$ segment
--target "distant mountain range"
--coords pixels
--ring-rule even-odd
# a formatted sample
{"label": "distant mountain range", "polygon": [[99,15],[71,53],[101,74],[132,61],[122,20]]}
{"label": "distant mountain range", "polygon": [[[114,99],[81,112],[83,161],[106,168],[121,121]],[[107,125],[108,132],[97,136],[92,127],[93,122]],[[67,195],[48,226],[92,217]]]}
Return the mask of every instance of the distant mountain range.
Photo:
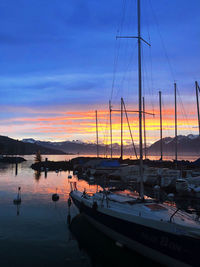
{"label": "distant mountain range", "polygon": [[[190,134],[186,136],[180,135],[177,138],[178,143],[177,148],[179,154],[197,155],[200,156],[200,136],[198,135],[194,135]],[[175,153],[175,138],[167,137],[165,139],[164,137],[162,141],[163,147],[163,154],[171,154]],[[160,153],[160,148],[161,142],[160,140],[152,144],[148,149],[148,154],[151,155],[159,155]]]}
{"label": "distant mountain range", "polygon": [[[86,154],[96,154],[96,144],[89,143],[85,143],[77,140],[73,141],[53,142],[41,141],[37,141],[33,139],[24,139],[23,142],[34,143],[43,146],[47,148],[58,149],[64,151],[65,153]],[[200,139],[199,135],[193,135],[191,134],[187,136],[179,135],[178,138],[178,153],[196,155],[200,155]],[[169,137],[165,137],[167,138],[163,138],[163,154],[173,154],[175,150],[175,138]],[[147,148],[148,154],[151,155],[160,155],[160,139],[153,144]],[[103,145],[99,145],[99,150],[100,154],[108,154],[109,156],[110,150],[110,146]],[[124,154],[129,154],[129,155],[134,153],[132,145],[124,145]],[[113,146],[113,154],[120,155],[120,145],[116,143]],[[137,151],[138,149],[137,145],[136,147]]]}
{"label": "distant mountain range", "polygon": [[[23,139],[22,142],[27,143],[36,144],[42,146],[46,148],[57,149],[62,151],[68,154],[92,154],[96,154],[97,149],[97,145],[93,143],[85,143],[77,140],[73,141],[52,142],[48,141],[43,141],[35,140],[31,138],[32,139]],[[108,152],[107,154],[109,154],[109,150],[110,148],[108,146],[99,144],[99,153],[102,154],[106,154],[106,149]],[[120,148],[121,147],[117,144],[113,144],[113,149],[114,153],[119,154]]]}
{"label": "distant mountain range", "polygon": [[[52,142],[48,141],[42,141],[31,139],[24,139],[21,141],[12,139],[8,137],[4,136],[0,136],[0,154],[17,154],[21,155],[26,154],[35,154],[39,149],[42,154],[87,154],[95,155],[97,149],[96,144],[92,143],[85,143],[77,140],[73,141]],[[193,135],[191,134],[187,136],[178,135],[178,153],[186,154],[191,155],[200,155],[200,137],[197,135]],[[166,154],[172,155],[175,150],[175,138],[167,137],[163,139],[163,154],[168,155]],[[160,139],[153,144],[147,148],[148,155],[160,155]],[[110,155],[110,146],[102,145],[102,143],[99,147],[99,152],[101,155],[105,154]],[[133,149],[132,145],[124,145],[124,154],[133,155]],[[120,154],[120,145],[117,144],[113,144],[113,154],[118,155]]]}
{"label": "distant mountain range", "polygon": [[0,154],[5,155],[23,155],[34,154],[38,151],[40,151],[42,155],[43,154],[65,154],[64,152],[55,148],[54,149],[45,147],[38,144],[32,143],[27,143],[4,136],[0,136]]}

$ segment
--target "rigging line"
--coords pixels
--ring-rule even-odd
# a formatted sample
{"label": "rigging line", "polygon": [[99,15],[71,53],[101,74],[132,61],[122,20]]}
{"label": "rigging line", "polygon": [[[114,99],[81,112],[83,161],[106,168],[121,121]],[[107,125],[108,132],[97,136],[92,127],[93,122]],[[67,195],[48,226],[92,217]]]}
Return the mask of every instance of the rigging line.
{"label": "rigging line", "polygon": [[138,158],[135,145],[134,143],[133,136],[132,134],[130,125],[127,112],[126,107],[124,102],[123,100],[123,104],[124,108],[127,121],[130,134],[132,142],[132,143],[134,150],[136,158],[137,160]]}
{"label": "rigging line", "polygon": [[[163,127],[163,134],[165,130],[167,131],[168,135],[169,136],[170,136],[170,132],[169,131],[170,127],[167,120],[165,118],[164,120],[165,117],[163,112],[162,116],[163,115],[163,122],[165,120],[165,124],[167,125]],[[166,110],[165,107],[165,100],[162,96],[162,108],[163,106],[162,111]]]}
{"label": "rigging line", "polygon": [[[154,88],[153,73],[153,67],[152,52],[152,46],[148,46],[149,50],[150,67],[150,71],[151,85],[151,91],[152,95],[151,104],[153,112],[153,114],[155,109],[154,106],[155,99]],[[151,45],[150,27],[149,18],[147,11],[145,15],[145,16],[147,19],[147,26],[148,40]],[[145,10],[146,12],[146,9]]]}
{"label": "rigging line", "polygon": [[136,26],[136,21],[133,20],[136,19],[136,16],[134,16],[132,10],[136,10],[137,4],[136,6],[136,1],[130,0],[129,3],[129,7],[127,4],[127,10],[128,8],[129,12],[127,15],[127,33],[129,33],[133,32],[134,26]]}
{"label": "rigging line", "polygon": [[[106,126],[104,131],[104,135],[103,144],[105,144],[104,151],[104,155],[108,156],[107,155],[107,149],[108,135],[108,121],[109,113],[107,113],[106,118],[106,124],[105,122]],[[103,129],[102,130],[103,132]]]}
{"label": "rigging line", "polygon": [[[126,71],[128,71],[130,64],[134,55],[135,51],[134,52],[135,46],[134,48],[132,44],[127,38],[125,42],[126,48],[126,53],[123,58],[126,58],[126,61],[129,61],[127,65],[126,67],[125,65]],[[132,27],[132,20],[133,16],[131,10],[134,10],[133,5],[135,4],[136,7],[136,1],[134,1],[130,0],[132,1],[127,1],[128,3],[127,4],[128,16],[129,14],[127,21],[127,31],[129,32],[135,27]],[[121,84],[121,86],[123,90],[124,83],[127,73],[125,73],[120,82]],[[131,47],[131,52],[130,55],[127,55],[127,51],[129,51],[130,49]],[[135,22],[134,25],[136,24]],[[137,44],[136,42],[136,44],[135,47]],[[129,72],[128,74],[130,74]]]}
{"label": "rigging line", "polygon": [[116,74],[118,62],[119,57],[120,41],[121,40],[116,40],[115,43],[115,56],[114,60],[113,73],[113,77],[111,90],[111,94],[110,99],[112,100],[114,88],[116,79]]}
{"label": "rigging line", "polygon": [[[103,137],[103,144],[105,141],[106,131],[106,127],[105,130],[102,125],[102,122],[101,124],[99,119],[98,121],[98,125],[101,130]],[[106,122],[105,124],[107,125]],[[105,120],[105,119],[104,118],[104,120]]]}
{"label": "rigging line", "polygon": [[[122,58],[125,59],[126,59],[126,61],[131,57],[127,55],[127,51],[129,50],[130,46],[131,43],[130,43],[128,39],[126,39],[124,43],[124,40],[123,43],[124,45],[120,47],[124,48],[121,54]],[[126,8],[128,11],[128,7],[130,11],[131,8],[129,8],[128,3]],[[120,90],[122,89],[118,88],[117,95],[119,94],[119,90]],[[121,82],[122,84],[123,82],[123,77]],[[126,69],[126,66],[125,67]]]}
{"label": "rigging line", "polygon": [[142,61],[143,65],[142,63],[143,80],[143,96],[145,96],[147,92],[146,91],[146,87],[148,90],[150,96],[151,94],[151,96],[150,100],[153,111],[154,111],[153,99],[153,95],[151,89],[150,90],[151,86],[149,80],[148,64],[147,63],[144,59],[145,58],[144,55],[144,50],[143,46],[141,46],[142,50],[141,48],[142,54],[141,52],[142,56]]}
{"label": "rigging line", "polygon": [[182,110],[181,111],[183,116],[187,123],[187,127],[189,130],[193,130],[192,129],[189,124],[189,121],[186,114],[182,100],[180,93],[177,87],[177,90],[180,102]]}
{"label": "rigging line", "polygon": [[[117,68],[119,56],[119,52],[120,48],[121,40],[116,40],[115,45],[115,54],[113,70],[113,77],[111,91],[111,95],[110,99],[112,100],[114,88],[115,85],[116,75]],[[117,34],[121,35],[122,30],[124,25],[125,16],[126,8],[126,0],[123,0],[122,9],[122,13],[121,24],[120,22],[118,27]]]}
{"label": "rigging line", "polygon": [[108,122],[109,113],[107,113],[106,126],[104,138],[105,142],[104,140],[105,144],[104,155],[106,155],[107,158],[108,152],[108,125],[109,127]]}
{"label": "rigging line", "polygon": [[142,50],[141,48],[142,54],[141,52],[142,56],[142,61],[143,65],[142,63],[143,80],[143,96],[147,95],[146,94],[146,88],[148,88],[149,90],[150,86],[148,80],[148,70],[147,72],[148,67],[145,60],[144,59],[144,50],[143,46],[141,46]]}
{"label": "rigging line", "polygon": [[[141,46],[142,50],[140,51],[142,51],[141,56],[142,54],[142,61],[143,65],[142,63],[143,80],[143,96],[147,95],[145,93],[146,86],[149,90],[150,86],[148,80],[148,75],[146,63],[144,60],[144,53],[143,46]],[[145,131],[146,137],[145,139],[147,140],[147,131]],[[145,75],[146,77],[146,82],[145,79]],[[147,117],[146,120],[147,122]],[[155,138],[155,133],[154,136]],[[144,120],[144,117],[143,118]]]}
{"label": "rigging line", "polygon": [[124,82],[125,80],[127,75],[128,75],[130,71],[130,67],[134,57],[135,53],[135,49],[137,45],[136,43],[134,47],[132,50],[132,52],[128,63],[126,67],[126,69],[121,81],[121,85],[123,88]]}
{"label": "rigging line", "polygon": [[154,11],[151,0],[149,0],[150,5],[154,19],[157,27],[159,36],[161,41],[161,43],[163,47],[164,53],[167,60],[168,65],[172,76],[172,78],[175,82],[175,77],[173,67],[172,69],[172,65],[169,58],[166,47],[164,41],[164,40],[161,33],[159,24],[157,18],[157,17]]}
{"label": "rigging line", "polygon": [[[145,59],[144,54],[144,49],[142,46],[142,60],[143,76],[144,74],[143,79],[143,84],[144,84],[143,88],[144,86],[143,90],[144,94],[143,95],[144,97],[149,91],[149,95],[151,95],[151,91],[150,89],[151,87],[149,81],[148,63],[147,62]],[[148,92],[147,91],[148,89]]]}
{"label": "rigging line", "polygon": [[131,64],[133,60],[135,53],[136,50],[135,49],[137,45],[137,43],[135,43],[135,45],[132,50],[131,55],[129,59],[129,61],[127,65],[126,64],[126,68],[122,77],[121,81],[119,83],[119,87],[117,91],[117,95],[118,95],[120,90],[123,88],[125,80],[127,76],[130,71]]}
{"label": "rigging line", "polygon": [[151,83],[152,97],[151,102],[153,113],[154,113],[155,108],[154,103],[155,99],[154,88],[153,71],[153,64],[152,55],[152,51],[151,47],[149,47],[150,61],[150,69]]}
{"label": "rigging line", "polygon": [[189,121],[188,121],[186,113],[183,105],[180,93],[178,88],[177,86],[177,91],[179,99],[181,106],[181,112],[184,118],[187,122],[187,123],[189,127]]}
{"label": "rigging line", "polygon": [[[151,104],[153,112],[154,114],[154,104],[155,98],[154,89],[153,74],[153,65],[152,60],[153,62],[152,57],[152,46],[148,46],[149,50],[148,49],[149,53],[150,69],[150,80],[151,85],[149,87],[149,91],[152,97],[151,100]],[[149,25],[149,21],[147,18],[147,26],[148,40],[151,45],[150,29]],[[148,15],[144,16],[148,18]]]}

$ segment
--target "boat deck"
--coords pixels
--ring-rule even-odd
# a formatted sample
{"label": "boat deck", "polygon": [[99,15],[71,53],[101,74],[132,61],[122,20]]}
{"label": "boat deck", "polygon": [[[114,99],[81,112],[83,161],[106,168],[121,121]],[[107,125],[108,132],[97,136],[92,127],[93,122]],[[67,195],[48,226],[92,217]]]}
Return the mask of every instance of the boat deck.
{"label": "boat deck", "polygon": [[[126,215],[126,217],[136,216],[142,218],[165,223],[170,224],[183,226],[191,228],[195,231],[197,229],[200,236],[200,222],[195,220],[194,220],[193,216],[187,213],[180,210],[178,212],[176,206],[171,206],[165,203],[163,204],[157,203],[152,200],[146,200],[145,202],[141,202],[139,199],[124,195],[120,195],[112,193],[108,194],[107,199],[103,193],[96,193],[92,196],[87,194],[83,195],[83,193],[79,191],[75,191],[76,197],[81,198],[84,203],[91,207],[96,200],[98,207],[104,208],[108,211]],[[175,215],[173,217],[170,222],[170,219],[173,214]]]}

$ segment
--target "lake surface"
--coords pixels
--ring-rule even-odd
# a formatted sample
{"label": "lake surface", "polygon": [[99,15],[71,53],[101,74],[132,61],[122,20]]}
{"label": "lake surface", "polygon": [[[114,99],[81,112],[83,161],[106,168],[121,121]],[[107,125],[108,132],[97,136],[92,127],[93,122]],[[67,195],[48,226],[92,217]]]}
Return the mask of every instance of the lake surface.
{"label": "lake surface", "polygon": [[[78,188],[82,190],[86,188],[88,192],[96,192],[96,185],[88,185],[86,181],[77,179],[74,175],[69,181],[68,175],[73,173],[65,172],[48,172],[46,178],[44,172],[40,174],[33,171],[30,167],[34,160],[34,156],[24,156],[28,160],[18,165],[17,172],[15,164],[0,165],[0,249],[0,266],[98,266],[128,266],[131,260],[135,266],[141,266],[145,264],[149,266],[155,266],[155,264],[130,251],[119,248],[114,242],[100,233],[95,229],[79,215],[76,207],[72,204],[70,211],[72,221],[69,228],[69,209],[67,203],[70,190],[70,181],[78,181]],[[21,205],[14,205],[13,200],[17,194],[17,190],[19,186],[21,187],[22,197]],[[61,155],[63,156],[47,156],[49,160],[68,160],[75,156]],[[52,202],[52,194],[56,192],[56,187],[60,198],[57,202]]]}

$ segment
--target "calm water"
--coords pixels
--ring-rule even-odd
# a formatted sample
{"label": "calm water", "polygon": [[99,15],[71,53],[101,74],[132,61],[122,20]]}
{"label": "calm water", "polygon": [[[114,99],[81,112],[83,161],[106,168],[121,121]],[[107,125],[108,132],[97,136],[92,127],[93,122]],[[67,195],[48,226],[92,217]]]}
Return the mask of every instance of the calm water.
{"label": "calm water", "polygon": [[[70,212],[72,221],[69,231],[68,218],[69,211],[67,204],[70,188],[68,177],[69,172],[49,172],[46,178],[43,172],[39,175],[33,171],[30,167],[33,161],[33,156],[26,156],[27,161],[18,165],[17,176],[15,165],[10,164],[6,165],[0,165],[0,262],[0,266],[98,266],[128,266],[131,259],[135,266],[141,266],[148,263],[148,267],[156,265],[127,250],[119,248],[109,239],[97,231],[80,216],[72,203]],[[78,189],[87,188],[87,192],[96,192],[96,185],[88,185],[84,180],[78,180]],[[18,206],[13,204],[13,200],[16,196],[18,186],[21,186],[22,196],[22,203]],[[60,160],[73,158],[71,156],[48,156],[49,160]],[[53,202],[51,198],[56,189],[60,197],[58,202]],[[73,177],[70,181],[75,181],[77,177]]]}

